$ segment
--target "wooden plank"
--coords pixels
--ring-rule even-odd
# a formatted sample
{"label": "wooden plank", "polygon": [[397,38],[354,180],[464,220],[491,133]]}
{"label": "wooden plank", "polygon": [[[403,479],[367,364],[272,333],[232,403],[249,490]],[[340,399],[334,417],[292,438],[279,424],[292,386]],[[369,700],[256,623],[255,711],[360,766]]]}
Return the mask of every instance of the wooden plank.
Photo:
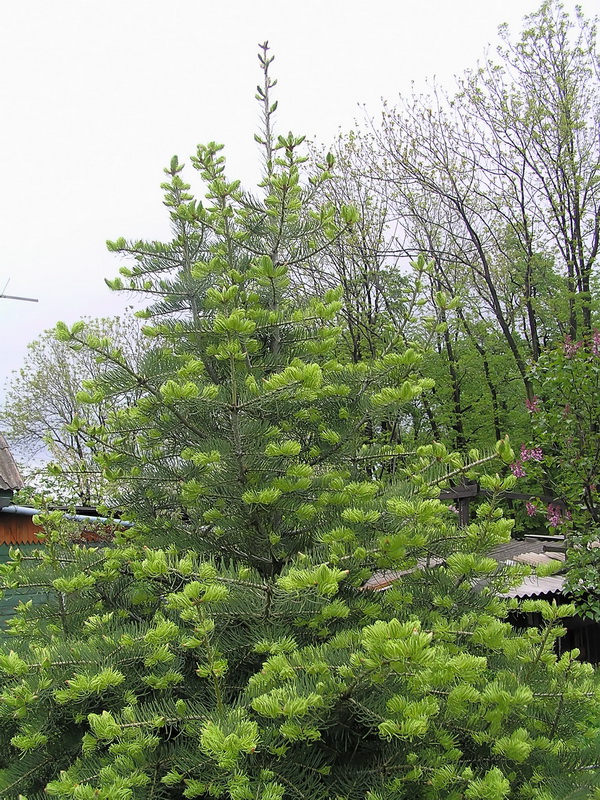
{"label": "wooden plank", "polygon": [[439,496],[440,500],[456,499],[477,496],[481,491],[478,484],[474,483],[475,484],[469,484],[452,487],[442,491]]}
{"label": "wooden plank", "polygon": [[40,541],[36,534],[42,532],[42,528],[33,524],[32,517],[4,512],[0,514],[0,544],[14,545],[27,544],[34,544]]}
{"label": "wooden plank", "polygon": [[[465,497],[475,497],[480,495],[487,498],[493,494],[491,491],[481,488],[478,483],[455,486],[441,491],[439,496],[440,500],[444,500],[457,499]],[[540,500],[547,504],[552,504],[564,507],[565,503],[562,499],[548,495],[539,495],[528,493],[506,491],[498,493],[502,499],[531,500]]]}

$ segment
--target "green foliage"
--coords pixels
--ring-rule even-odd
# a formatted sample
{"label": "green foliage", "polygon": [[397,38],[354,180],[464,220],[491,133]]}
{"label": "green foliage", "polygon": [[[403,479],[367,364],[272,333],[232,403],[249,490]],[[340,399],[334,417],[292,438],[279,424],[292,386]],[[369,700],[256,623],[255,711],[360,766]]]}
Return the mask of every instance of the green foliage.
{"label": "green foliage", "polygon": [[[18,550],[0,572],[5,588],[44,587],[49,601],[19,605],[0,656],[0,795],[7,798],[83,800],[280,799],[564,800],[568,792],[593,785],[598,757],[599,690],[591,667],[553,650],[566,609],[540,603],[545,625],[520,635],[505,620],[516,604],[501,597],[524,571],[500,567],[486,553],[510,536],[512,523],[504,518],[496,497],[513,482],[493,474],[481,479],[493,494],[464,530],[437,497],[440,486],[514,457],[505,439],[490,456],[467,458],[433,441],[408,454],[389,428],[430,391],[431,382],[419,373],[419,348],[384,347],[365,359],[348,350],[343,295],[333,288],[320,298],[298,299],[289,268],[323,261],[358,221],[355,210],[319,205],[319,192],[334,164],[327,158],[318,180],[303,177],[300,138],[273,136],[267,49],[262,47],[265,171],[261,195],[249,195],[227,177],[220,145],[200,146],[192,163],[204,180],[206,204],[194,198],[175,157],[163,185],[175,238],[168,244],[116,241],[109,247],[133,260],[122,272],[128,287],[149,294],[146,354],[138,365],[121,358],[102,337],[61,325],[60,340],[93,353],[104,370],[84,388],[80,402],[113,404],[95,455],[113,489],[115,505],[136,523],[104,547],[74,546],[48,514],[43,545],[26,560]],[[387,592],[370,591],[364,583],[375,572],[398,578]]]}

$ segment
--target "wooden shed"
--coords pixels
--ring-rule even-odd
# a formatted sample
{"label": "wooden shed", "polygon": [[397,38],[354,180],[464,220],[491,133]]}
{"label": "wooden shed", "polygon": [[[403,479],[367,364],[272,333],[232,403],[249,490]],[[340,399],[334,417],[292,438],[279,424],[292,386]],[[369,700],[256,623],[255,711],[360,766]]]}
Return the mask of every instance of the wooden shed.
{"label": "wooden shed", "polygon": [[[33,524],[32,518],[10,513],[15,493],[24,487],[23,481],[4,435],[0,434],[0,565],[8,561],[10,548],[17,545],[25,550],[33,547],[37,540],[35,534],[38,529]],[[20,600],[26,600],[30,598],[23,593],[15,590],[5,592],[0,601],[0,628],[4,627],[5,620],[12,615],[14,608]]]}

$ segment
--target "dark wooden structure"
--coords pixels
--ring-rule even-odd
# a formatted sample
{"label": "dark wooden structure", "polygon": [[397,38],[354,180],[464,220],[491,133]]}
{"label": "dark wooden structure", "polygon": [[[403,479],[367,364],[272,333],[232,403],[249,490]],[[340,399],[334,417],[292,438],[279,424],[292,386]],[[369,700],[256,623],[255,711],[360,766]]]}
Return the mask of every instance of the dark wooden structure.
{"label": "dark wooden structure", "polygon": [[[478,497],[488,497],[493,494],[489,491],[481,488],[477,482],[457,486],[444,490],[440,494],[440,500],[451,500],[456,502],[459,515],[459,523],[462,527],[470,523],[470,502]],[[562,510],[566,509],[563,499],[553,497],[549,495],[534,495],[516,492],[505,491],[500,494],[500,497],[505,500],[513,500],[530,501],[535,499],[540,500],[547,505],[551,504],[558,507]]]}

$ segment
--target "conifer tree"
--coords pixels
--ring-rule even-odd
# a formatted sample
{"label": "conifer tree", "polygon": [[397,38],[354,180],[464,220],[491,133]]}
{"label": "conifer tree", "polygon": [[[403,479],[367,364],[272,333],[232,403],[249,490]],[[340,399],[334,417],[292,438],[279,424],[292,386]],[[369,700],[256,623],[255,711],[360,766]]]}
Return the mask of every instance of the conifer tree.
{"label": "conifer tree", "polygon": [[[299,305],[288,288],[289,267],[318,258],[358,219],[354,208],[319,207],[317,191],[334,166],[330,158],[305,178],[299,137],[274,137],[268,49],[261,48],[265,172],[260,194],[250,195],[228,179],[219,145],[200,146],[192,162],[206,185],[206,203],[195,201],[174,158],[163,187],[174,233],[170,244],[117,241],[109,247],[134,259],[112,286],[148,292],[154,299],[147,312],[148,353],[135,369],[117,348],[79,325],[56,327],[63,341],[92,350],[105,367],[103,375],[87,384],[80,398],[92,404],[125,394],[136,399],[115,407],[98,460],[114,486],[114,503],[135,525],[116,532],[109,548],[73,545],[59,513],[44,514],[45,533],[38,553],[26,559],[17,551],[2,572],[5,587],[45,586],[48,602],[19,606],[0,660],[2,680],[0,796],[8,798],[83,800],[180,800],[184,798],[389,800],[408,797],[435,800],[562,800],[576,790],[592,797],[600,697],[590,668],[568,653],[557,660],[552,649],[568,607],[529,604],[545,618],[544,627],[521,636],[505,620],[512,602],[498,596],[515,577],[485,554],[512,529],[493,499],[479,507],[477,520],[463,530],[436,496],[442,484],[494,461],[514,458],[505,440],[490,457],[472,452],[468,461],[435,442],[409,454],[388,441],[385,419],[401,416],[431,384],[417,375],[420,352],[393,342],[377,357],[364,362],[347,357],[340,328],[340,294],[335,290]],[[388,592],[370,591],[368,578],[391,570],[396,581]],[[491,471],[481,481],[496,494],[511,484]]]}

